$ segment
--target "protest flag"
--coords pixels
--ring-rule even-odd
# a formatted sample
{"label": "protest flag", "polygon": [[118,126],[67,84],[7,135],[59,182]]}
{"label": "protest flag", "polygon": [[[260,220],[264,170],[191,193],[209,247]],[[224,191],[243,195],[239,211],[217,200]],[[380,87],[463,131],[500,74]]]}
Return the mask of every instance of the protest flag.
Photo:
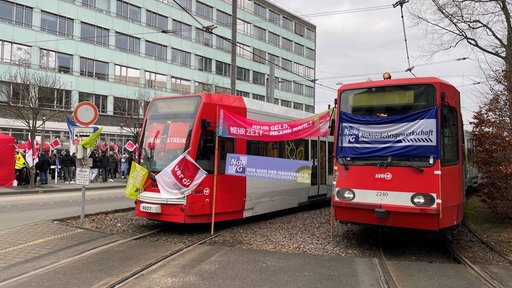
{"label": "protest flag", "polygon": [[102,128],[100,128],[95,132],[93,133],[89,136],[80,142],[79,145],[89,149],[93,149],[99,137],[102,130]]}
{"label": "protest flag", "polygon": [[125,190],[125,195],[129,198],[136,200],[138,195],[142,190],[145,182],[148,175],[148,170],[140,165],[133,161],[130,169],[130,173],[127,182]]}
{"label": "protest flag", "polygon": [[182,154],[159,173],[156,177],[158,187],[159,187],[162,198],[181,198],[191,193],[196,186],[198,186],[207,174],[188,154],[188,150]]}

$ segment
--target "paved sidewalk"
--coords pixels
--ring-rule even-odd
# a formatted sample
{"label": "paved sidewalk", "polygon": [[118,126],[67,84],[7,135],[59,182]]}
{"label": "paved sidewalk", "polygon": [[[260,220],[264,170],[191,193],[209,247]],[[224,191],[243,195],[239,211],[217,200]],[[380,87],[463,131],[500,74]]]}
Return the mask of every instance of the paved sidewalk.
{"label": "paved sidewalk", "polygon": [[[54,179],[50,179],[48,184],[45,185],[37,184],[32,188],[28,185],[15,186],[9,187],[0,187],[0,195],[31,194],[41,193],[60,192],[64,192],[81,191],[82,185],[74,183],[66,183],[62,180],[58,180],[56,184]],[[114,188],[126,187],[127,178],[124,179],[119,177],[114,179],[113,183],[109,181],[105,182],[95,182],[90,184],[86,186],[87,190],[95,189]]]}

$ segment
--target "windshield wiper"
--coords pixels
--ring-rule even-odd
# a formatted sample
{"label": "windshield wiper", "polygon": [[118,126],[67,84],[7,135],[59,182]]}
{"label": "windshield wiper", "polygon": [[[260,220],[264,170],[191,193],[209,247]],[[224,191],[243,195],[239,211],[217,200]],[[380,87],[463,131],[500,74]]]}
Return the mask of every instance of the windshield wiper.
{"label": "windshield wiper", "polygon": [[420,172],[424,172],[424,169],[420,167],[415,165],[402,162],[387,161],[383,162],[385,161],[377,163],[377,167],[380,168],[387,168],[387,167],[392,165],[393,164],[397,164],[400,166],[409,167],[417,170]]}
{"label": "windshield wiper", "polygon": [[424,172],[424,169],[418,166],[410,164],[404,163],[400,163],[404,166],[412,168],[418,170],[420,172]]}

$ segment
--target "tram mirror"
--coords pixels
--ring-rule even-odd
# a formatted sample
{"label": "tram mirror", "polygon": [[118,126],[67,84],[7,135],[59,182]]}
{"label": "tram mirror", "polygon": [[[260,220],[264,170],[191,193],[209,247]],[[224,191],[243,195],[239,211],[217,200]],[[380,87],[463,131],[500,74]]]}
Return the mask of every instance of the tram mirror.
{"label": "tram mirror", "polygon": [[335,119],[331,119],[330,128],[329,126],[330,130],[330,136],[333,136],[335,131],[334,132],[335,128]]}
{"label": "tram mirror", "polygon": [[207,120],[207,119],[201,119],[201,128],[203,131],[207,130],[208,126],[209,128],[211,123]]}

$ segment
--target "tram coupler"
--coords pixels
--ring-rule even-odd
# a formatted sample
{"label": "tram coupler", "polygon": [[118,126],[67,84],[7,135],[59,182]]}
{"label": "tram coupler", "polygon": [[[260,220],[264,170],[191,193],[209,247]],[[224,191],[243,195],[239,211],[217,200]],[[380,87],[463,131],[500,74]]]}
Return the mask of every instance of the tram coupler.
{"label": "tram coupler", "polygon": [[374,210],[375,212],[375,217],[380,218],[387,218],[388,216],[388,211],[384,209],[383,209],[378,208]]}

